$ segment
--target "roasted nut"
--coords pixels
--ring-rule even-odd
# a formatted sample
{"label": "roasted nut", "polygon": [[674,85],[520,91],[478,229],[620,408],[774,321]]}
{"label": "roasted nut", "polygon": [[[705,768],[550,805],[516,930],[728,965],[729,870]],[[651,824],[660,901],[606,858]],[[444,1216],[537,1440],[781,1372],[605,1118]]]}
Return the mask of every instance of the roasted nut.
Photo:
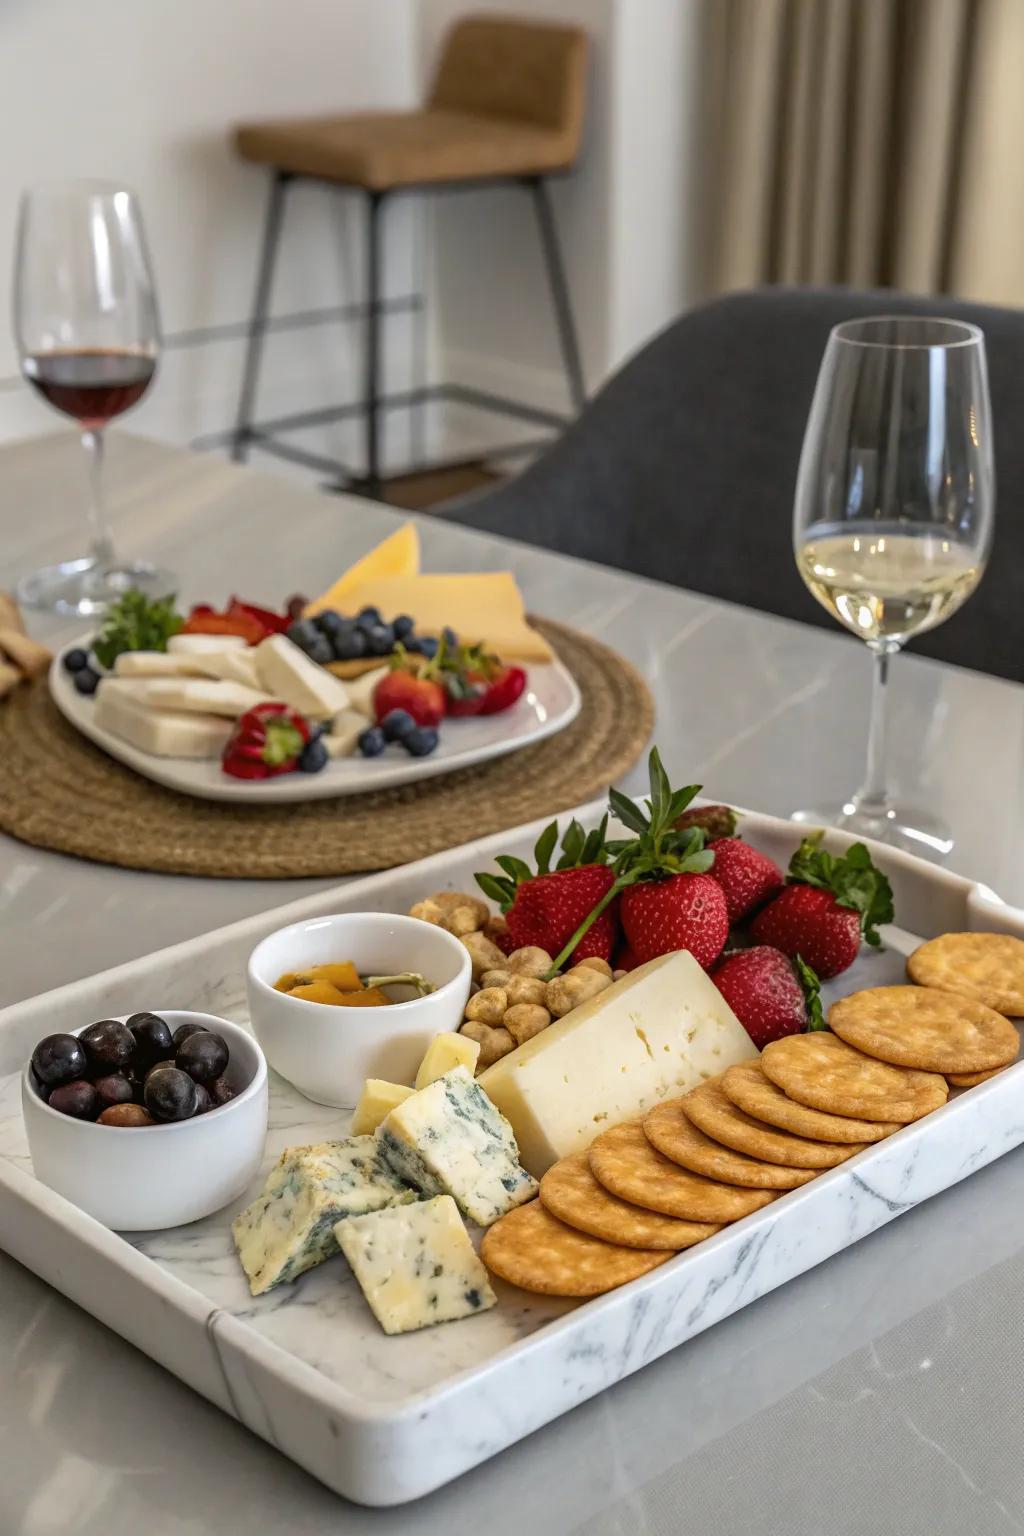
{"label": "roasted nut", "polygon": [[545,1005],[546,985],[540,978],[518,974],[511,974],[505,988],[510,1007],[517,1005]]}
{"label": "roasted nut", "polygon": [[413,905],[409,911],[409,915],[437,926],[442,926],[444,917],[444,913],[441,907],[432,899],[426,899]]}
{"label": "roasted nut", "polygon": [[473,908],[466,905],[453,908],[444,914],[441,925],[449,932],[458,937],[462,937],[479,930],[480,926]]}
{"label": "roasted nut", "polygon": [[506,964],[505,957],[499,949],[479,931],[461,937],[461,941],[470,953],[473,964],[473,976],[478,979],[484,972],[495,969],[504,968]]}
{"label": "roasted nut", "polygon": [[505,990],[499,987],[485,987],[470,998],[466,1003],[465,1015],[467,1019],[494,1025],[501,1025],[506,1010],[509,1005]]}
{"label": "roasted nut", "polygon": [[611,978],[592,968],[580,965],[564,975],[556,978],[546,985],[546,1006],[555,1017],[562,1017],[584,1002],[597,995],[611,985]]}
{"label": "roasted nut", "polygon": [[466,1020],[460,1032],[479,1042],[481,1049],[476,1068],[478,1074],[515,1048],[515,1042],[510,1032],[505,1027],[493,1027],[478,1020]]}
{"label": "roasted nut", "polygon": [[528,946],[513,951],[507,958],[505,963],[510,971],[522,975],[539,978],[543,977],[552,965],[552,957],[544,950],[536,946]]}
{"label": "roasted nut", "polygon": [[506,1010],[503,1020],[504,1026],[514,1038],[516,1045],[520,1045],[547,1027],[551,1021],[551,1015],[545,1007],[529,1003],[518,1003]]}
{"label": "roasted nut", "polygon": [[500,968],[484,972],[480,980],[485,987],[496,986],[507,988],[509,984],[513,979],[513,973],[505,968]]}
{"label": "roasted nut", "polygon": [[489,915],[482,926],[482,930],[487,937],[500,946],[500,941],[508,934],[508,924],[506,918],[500,915]]}
{"label": "roasted nut", "polygon": [[606,976],[610,979],[614,976],[612,968],[608,962],[602,958],[597,956],[591,956],[580,961],[572,968],[585,967],[593,969]]}
{"label": "roasted nut", "polygon": [[480,929],[491,915],[489,907],[482,899],[468,893],[445,891],[433,893],[430,899],[448,915],[461,908],[468,908],[474,915],[473,931]]}

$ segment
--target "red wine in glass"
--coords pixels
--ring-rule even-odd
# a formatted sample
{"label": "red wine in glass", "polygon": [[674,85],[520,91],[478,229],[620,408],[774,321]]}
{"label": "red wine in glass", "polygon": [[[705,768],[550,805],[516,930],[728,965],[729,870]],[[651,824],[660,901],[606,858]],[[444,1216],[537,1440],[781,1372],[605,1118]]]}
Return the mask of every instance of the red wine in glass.
{"label": "red wine in glass", "polygon": [[55,350],[26,356],[23,361],[23,373],[52,407],[77,420],[86,430],[99,429],[137,403],[151,382],[157,362],[153,356],[129,350],[107,349]]}

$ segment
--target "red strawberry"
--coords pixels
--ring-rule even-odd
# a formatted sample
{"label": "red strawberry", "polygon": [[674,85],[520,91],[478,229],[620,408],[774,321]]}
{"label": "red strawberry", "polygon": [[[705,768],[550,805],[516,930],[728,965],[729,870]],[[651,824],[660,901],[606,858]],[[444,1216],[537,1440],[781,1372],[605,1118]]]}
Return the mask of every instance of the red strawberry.
{"label": "red strawberry", "polygon": [[800,977],[787,955],[770,946],[762,945],[728,955],[712,972],[712,979],[759,1050],[772,1041],[808,1028],[824,1028],[824,1023],[818,998],[817,979],[808,966],[802,966]]}
{"label": "red strawberry", "polygon": [[619,944],[615,952],[614,958],[612,962],[614,970],[630,971],[636,969],[639,963],[636,956],[628,943],[624,941]]}
{"label": "red strawberry", "polygon": [[[596,864],[546,873],[518,885],[514,902],[505,915],[514,949],[535,945],[556,956],[614,883],[614,874],[609,866]],[[571,962],[596,955],[609,961],[618,937],[618,920],[613,904],[598,917],[575,949]]]}
{"label": "red strawberry", "polygon": [[755,918],[751,931],[757,942],[771,944],[792,957],[799,955],[823,980],[839,974],[856,960],[862,935],[869,945],[879,946],[878,924],[894,920],[892,892],[888,879],[874,866],[864,843],[853,843],[841,857],[830,854],[821,845],[824,834],[820,831],[805,838],[789,863],[789,884]]}
{"label": "red strawberry", "polygon": [[738,819],[737,814],[731,807],[717,804],[688,808],[675,818],[673,825],[676,830],[685,831],[695,827],[703,830],[708,840],[735,837]]}
{"label": "red strawberry", "polygon": [[737,923],[783,887],[784,879],[783,872],[771,859],[737,838],[718,838],[708,845],[716,857],[710,873],[724,891],[730,925]]}
{"label": "red strawberry", "polygon": [[373,694],[374,715],[378,722],[394,709],[406,710],[419,726],[437,727],[445,715],[446,695],[440,683],[432,679],[418,676],[412,671],[400,667],[392,670],[377,684]]}
{"label": "red strawberry", "polygon": [[621,895],[621,918],[627,939],[639,963],[669,952],[684,949],[689,950],[704,969],[708,969],[721,953],[728,935],[729,923],[726,902],[722,889],[710,875],[699,873],[681,873],[658,879],[640,881],[627,887]]}

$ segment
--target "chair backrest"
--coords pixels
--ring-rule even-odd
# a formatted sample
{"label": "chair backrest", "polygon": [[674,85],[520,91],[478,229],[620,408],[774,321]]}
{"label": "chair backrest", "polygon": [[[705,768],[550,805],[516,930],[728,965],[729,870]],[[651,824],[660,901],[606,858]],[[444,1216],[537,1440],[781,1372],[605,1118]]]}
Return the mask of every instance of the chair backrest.
{"label": "chair backrest", "polygon": [[914,643],[913,650],[1024,682],[1024,313],[941,298],[920,299],[894,293],[776,288],[729,296],[688,313],[653,340],[607,384],[558,443],[513,482],[441,514],[464,523],[784,616],[837,628],[797,576],[791,548],[792,501],[803,433],[823,348],[832,325],[866,314],[929,313],[971,320],[985,331],[993,406],[997,487],[996,540],[989,567],[976,592],[951,620]]}
{"label": "chair backrest", "polygon": [[472,15],[460,20],[447,35],[429,100],[432,107],[506,118],[560,132],[565,137],[568,164],[578,151],[584,117],[587,41],[585,32],[577,28],[529,22],[504,16]]}

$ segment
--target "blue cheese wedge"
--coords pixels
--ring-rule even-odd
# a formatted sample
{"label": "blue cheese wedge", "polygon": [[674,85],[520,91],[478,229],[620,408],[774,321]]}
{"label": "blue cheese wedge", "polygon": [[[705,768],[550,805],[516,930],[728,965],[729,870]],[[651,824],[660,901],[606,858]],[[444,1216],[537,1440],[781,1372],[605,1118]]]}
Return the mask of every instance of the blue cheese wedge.
{"label": "blue cheese wedge", "polygon": [[278,1284],[291,1280],[338,1252],[334,1226],[345,1218],[416,1200],[418,1196],[381,1157],[373,1136],[362,1136],[286,1150],[272,1170],[261,1195],[237,1216],[231,1229],[253,1295],[259,1295]]}
{"label": "blue cheese wedge", "polygon": [[381,1123],[377,1135],[382,1154],[396,1174],[428,1195],[450,1194],[465,1217],[481,1226],[488,1226],[505,1213],[537,1195],[537,1182],[520,1166],[518,1148],[510,1125],[489,1100],[466,1067],[460,1065],[396,1106]]}
{"label": "blue cheese wedge", "polygon": [[497,1304],[484,1266],[474,1250],[453,1199],[445,1194],[413,1206],[388,1209],[343,1221],[336,1228],[337,1241],[382,1329],[388,1334],[398,1334],[469,1316]]}

